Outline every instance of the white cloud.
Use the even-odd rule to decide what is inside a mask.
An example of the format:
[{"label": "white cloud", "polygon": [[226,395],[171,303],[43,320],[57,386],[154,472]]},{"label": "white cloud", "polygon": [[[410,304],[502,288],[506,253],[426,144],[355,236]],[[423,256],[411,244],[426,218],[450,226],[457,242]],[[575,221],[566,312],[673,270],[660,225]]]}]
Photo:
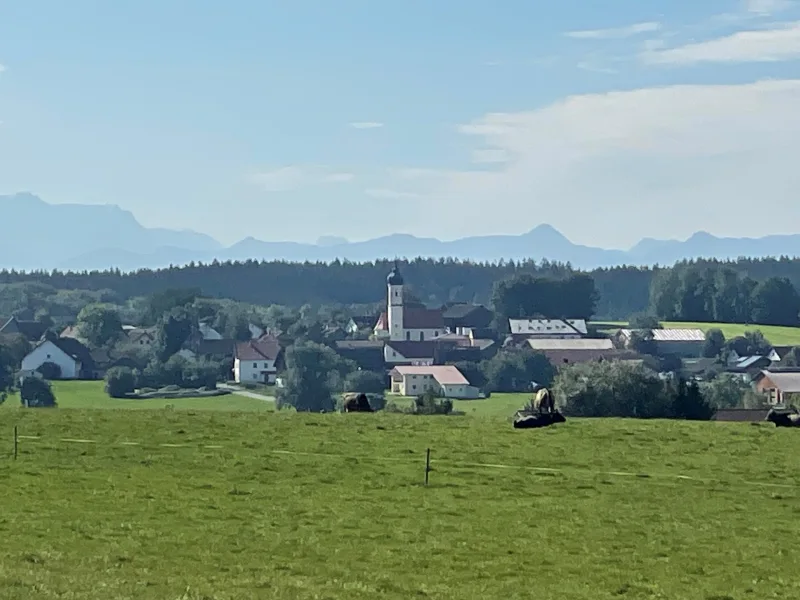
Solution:
[{"label": "white cloud", "polygon": [[496,148],[490,149],[480,149],[472,151],[472,162],[479,164],[486,164],[503,163],[509,161],[509,156],[505,150]]},{"label": "white cloud", "polygon": [[349,125],[356,129],[368,129],[381,128],[385,125],[380,122],[353,122]]},{"label": "white cloud", "polygon": [[4,72],[6,69],[6,68],[1,62],[0,64],[0,73]]},{"label": "white cloud", "polygon": [[626,38],[645,33],[657,31],[662,27],[659,22],[644,22],[623,27],[593,30],[572,31],[564,34],[568,37],[579,39],[619,39]]},{"label": "white cloud", "polygon": [[755,13],[761,15],[772,15],[787,10],[793,6],[794,2],[790,0],[745,0],[744,5],[746,12]]},{"label": "white cloud", "polygon": [[731,63],[754,62],[773,62],[800,59],[800,22],[782,24],[774,29],[742,31],[720,38],[657,51],[645,51],[641,56],[643,61],[652,64],[664,64],[681,65],[704,62],[724,62]]},{"label": "white cloud", "polygon": [[576,65],[578,69],[601,74],[614,74],[618,72],[616,70],[609,67],[604,66],[595,61],[595,59],[590,58],[582,61],[579,61]]},{"label": "white cloud", "polygon": [[353,173],[332,172],[330,168],[322,166],[307,166],[291,165],[253,174],[248,178],[251,182],[267,192],[280,192],[289,191],[308,186],[330,183],[344,183],[352,181],[354,177]]},{"label": "white cloud", "polygon": [[420,235],[436,235],[438,224],[449,222],[457,215],[460,236],[490,231],[523,231],[541,222],[551,223],[576,241],[624,248],[644,235],[688,235],[703,227],[727,235],[761,235],[775,231],[775,219],[753,219],[754,203],[767,203],[771,214],[779,214],[783,228],[800,221],[800,203],[796,203],[796,191],[800,186],[800,110],[800,79],[779,81],[762,81],[745,85],[684,85],[568,97],[547,107],[528,112],[488,114],[460,127],[460,132],[478,141],[478,147],[494,149],[508,157],[508,161],[490,168],[464,170],[396,169],[390,173],[385,187],[395,195],[424,195],[424,214],[417,215]]},{"label": "white cloud", "polygon": [[351,173],[334,173],[325,177],[323,181],[334,183],[343,183],[352,181],[355,177],[355,175]]},{"label": "white cloud", "polygon": [[365,194],[371,197],[385,199],[401,199],[405,200],[412,199],[418,199],[423,197],[423,195],[418,193],[407,191],[402,191],[386,188],[374,188],[365,190]]}]

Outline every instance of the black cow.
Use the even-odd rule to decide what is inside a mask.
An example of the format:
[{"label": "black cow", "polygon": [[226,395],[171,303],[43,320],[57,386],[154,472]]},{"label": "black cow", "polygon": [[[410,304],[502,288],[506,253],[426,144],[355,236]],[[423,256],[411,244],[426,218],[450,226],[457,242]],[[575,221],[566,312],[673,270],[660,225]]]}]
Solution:
[{"label": "black cow", "polygon": [[778,412],[773,409],[770,409],[767,414],[765,420],[772,422],[778,427],[800,427],[800,415],[796,411],[792,412]]},{"label": "black cow", "polygon": [[550,413],[542,413],[524,416],[519,416],[514,419],[513,426],[515,428],[538,428],[545,427],[559,423],[566,422],[566,418],[558,410]]},{"label": "black cow", "polygon": [[344,403],[344,412],[374,412],[365,393],[361,393],[356,396],[347,397]]}]

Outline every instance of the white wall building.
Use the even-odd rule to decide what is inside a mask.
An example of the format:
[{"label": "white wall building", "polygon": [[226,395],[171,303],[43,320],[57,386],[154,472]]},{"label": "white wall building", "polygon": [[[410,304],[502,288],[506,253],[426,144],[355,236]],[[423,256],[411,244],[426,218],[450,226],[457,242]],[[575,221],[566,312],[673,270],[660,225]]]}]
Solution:
[{"label": "white wall building", "polygon": [[417,396],[429,391],[444,397],[460,399],[474,399],[479,397],[479,390],[475,387],[470,385],[468,380],[464,376],[455,366],[449,365],[445,366],[397,366],[391,371],[392,387],[392,392],[408,396]]},{"label": "white wall building", "polygon": [[277,361],[281,351],[281,347],[276,340],[249,340],[251,341],[236,343],[234,357],[234,380],[238,383],[252,382],[269,383],[275,383],[277,374]]},{"label": "white wall building", "polygon": [[22,373],[30,373],[36,370],[44,364],[49,362],[57,365],[60,369],[60,379],[77,379],[88,375],[84,370],[92,368],[92,362],[87,348],[73,338],[60,338],[55,340],[46,340],[41,342],[28,354],[22,359],[21,368]]}]

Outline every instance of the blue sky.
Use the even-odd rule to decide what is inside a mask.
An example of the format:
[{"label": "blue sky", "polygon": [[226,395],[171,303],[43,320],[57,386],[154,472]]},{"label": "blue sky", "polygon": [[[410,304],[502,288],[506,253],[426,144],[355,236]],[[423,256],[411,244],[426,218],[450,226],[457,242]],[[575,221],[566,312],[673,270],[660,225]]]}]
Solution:
[{"label": "blue sky", "polygon": [[[700,229],[724,236],[800,232],[800,3],[789,0],[609,0],[603,3],[451,0],[306,0],[154,1],[27,0],[0,4],[0,194],[29,191],[52,203],[119,204],[148,226],[196,229],[229,244],[247,236],[270,240],[313,241],[325,234],[356,240],[396,232],[451,239],[470,235],[524,232],[546,221],[577,243],[625,248],[642,237],[685,237]],[[760,206],[769,208],[769,218],[756,216]]]}]

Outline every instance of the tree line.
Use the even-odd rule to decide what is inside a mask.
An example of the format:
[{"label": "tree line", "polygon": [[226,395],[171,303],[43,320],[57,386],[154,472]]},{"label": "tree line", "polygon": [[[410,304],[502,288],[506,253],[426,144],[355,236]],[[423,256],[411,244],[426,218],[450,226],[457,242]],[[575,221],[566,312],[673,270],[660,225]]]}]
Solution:
[{"label": "tree line", "polygon": [[[568,264],[528,261],[503,261],[495,263],[479,263],[449,259],[417,259],[399,262],[407,285],[414,296],[430,306],[454,302],[492,304],[496,283],[515,278],[563,280],[576,275],[585,275],[594,282],[594,319],[623,320],[636,313],[651,312],[663,319],[761,322],[788,323],[793,309],[791,288],[800,289],[800,259],[781,258],[777,259],[702,260],[681,262],[671,267],[615,267],[579,272]],[[199,290],[203,296],[263,306],[278,305],[289,307],[336,305],[360,306],[364,312],[376,312],[385,302],[385,277],[394,264],[386,260],[371,262],[294,263],[275,261],[216,262],[155,270],[145,269],[127,273],[118,270],[83,272],[32,272],[0,271],[0,316],[9,316],[11,306],[41,310],[42,298],[48,298],[50,317],[70,313],[74,316],[88,302],[107,302],[122,306],[128,311],[136,312],[136,299],[171,289]],[[506,306],[500,312],[519,313],[519,307]],[[773,299],[788,298],[779,309]],[[773,279],[768,288],[758,285]]]}]

